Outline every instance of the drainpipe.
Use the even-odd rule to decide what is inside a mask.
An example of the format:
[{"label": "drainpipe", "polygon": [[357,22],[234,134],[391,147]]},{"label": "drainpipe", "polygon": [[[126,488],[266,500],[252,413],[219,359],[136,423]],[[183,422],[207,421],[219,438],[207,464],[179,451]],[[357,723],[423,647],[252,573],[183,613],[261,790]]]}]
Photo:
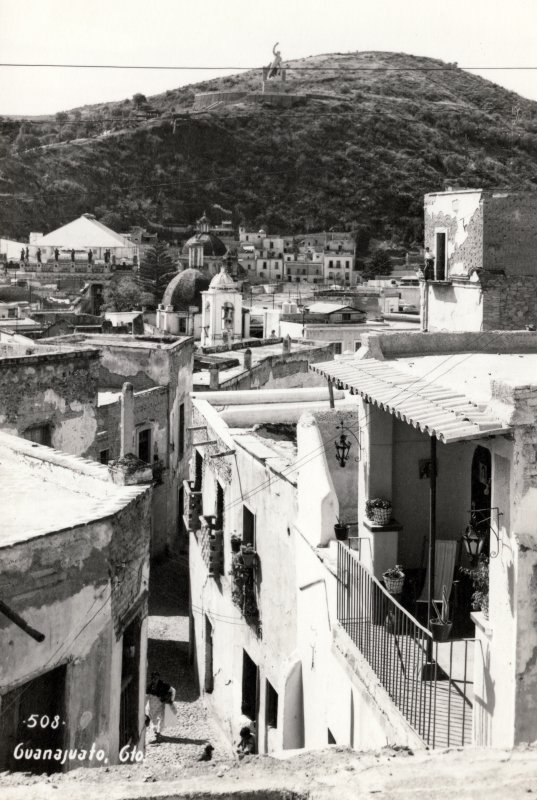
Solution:
[{"label": "drainpipe", "polygon": [[[436,436],[432,436],[430,444],[430,503],[428,563],[428,591],[427,610],[428,618],[426,627],[430,628],[430,620],[433,615],[433,610],[432,601],[434,596],[435,566],[436,523],[436,447],[437,441]],[[428,648],[427,659],[430,663],[432,659],[432,640],[428,639]]]}]

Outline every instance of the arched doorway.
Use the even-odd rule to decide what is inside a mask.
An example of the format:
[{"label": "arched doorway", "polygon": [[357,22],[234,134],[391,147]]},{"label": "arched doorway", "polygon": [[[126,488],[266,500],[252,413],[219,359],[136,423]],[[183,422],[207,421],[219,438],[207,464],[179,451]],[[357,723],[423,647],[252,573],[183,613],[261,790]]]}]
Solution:
[{"label": "arched doorway", "polygon": [[489,537],[491,510],[491,453],[487,448],[477,445],[472,459],[471,480],[471,499],[472,523],[478,532],[485,536],[483,551],[488,555],[489,547]]}]

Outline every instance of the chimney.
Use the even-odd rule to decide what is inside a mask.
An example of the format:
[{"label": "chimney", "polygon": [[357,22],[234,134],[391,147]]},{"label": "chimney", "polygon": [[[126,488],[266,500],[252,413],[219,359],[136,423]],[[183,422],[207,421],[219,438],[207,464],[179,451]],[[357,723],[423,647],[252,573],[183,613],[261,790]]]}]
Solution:
[{"label": "chimney", "polygon": [[210,384],[209,386],[210,390],[219,390],[219,364],[210,364]]},{"label": "chimney", "polygon": [[244,367],[246,370],[250,370],[252,366],[252,353],[250,348],[247,348],[244,353]]},{"label": "chimney", "polygon": [[120,442],[120,458],[128,454],[133,452],[134,446],[134,397],[133,384],[126,382],[122,386],[121,405]]},{"label": "chimney", "polygon": [[283,341],[283,345],[282,352],[285,353],[290,353],[291,349],[291,337],[288,335],[284,337]]}]

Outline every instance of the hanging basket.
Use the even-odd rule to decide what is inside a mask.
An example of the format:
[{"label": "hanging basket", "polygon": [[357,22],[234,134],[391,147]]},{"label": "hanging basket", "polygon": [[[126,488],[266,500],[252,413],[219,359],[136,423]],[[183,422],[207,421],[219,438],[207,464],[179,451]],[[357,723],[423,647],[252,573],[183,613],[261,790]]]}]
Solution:
[{"label": "hanging basket", "polygon": [[392,514],[392,510],[391,506],[388,508],[373,508],[371,511],[374,524],[383,525],[387,525],[391,520]]},{"label": "hanging basket", "polygon": [[388,577],[386,573],[384,573],[383,578],[387,591],[391,594],[400,594],[403,588],[405,576],[399,577],[398,578]]}]

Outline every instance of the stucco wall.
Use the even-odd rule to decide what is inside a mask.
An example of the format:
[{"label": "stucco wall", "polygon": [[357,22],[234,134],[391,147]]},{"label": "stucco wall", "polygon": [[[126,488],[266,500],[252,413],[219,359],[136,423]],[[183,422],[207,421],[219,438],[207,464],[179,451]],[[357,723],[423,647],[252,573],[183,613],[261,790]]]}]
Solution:
[{"label": "stucco wall", "polygon": [[476,283],[452,284],[440,284],[428,282],[424,286],[427,293],[428,312],[427,317],[429,331],[483,331],[485,309],[488,305],[489,296],[483,297],[483,293],[480,285]]},{"label": "stucco wall", "polygon": [[[207,514],[214,514],[216,499],[216,481],[219,480],[225,491],[224,512],[224,574],[217,580],[208,577],[196,538],[191,533],[190,546],[191,591],[195,637],[196,663],[202,689],[205,676],[205,615],[212,621],[213,631],[214,691],[206,699],[231,740],[236,740],[244,719],[241,715],[241,691],[243,648],[260,668],[258,745],[260,752],[282,747],[286,707],[296,702],[286,691],[286,684],[293,665],[293,654],[296,648],[296,599],[294,541],[290,526],[296,511],[296,488],[290,478],[284,478],[233,440],[215,410],[202,402],[204,415],[195,409],[193,424],[208,424],[202,438],[217,439],[217,444],[199,450],[205,456],[203,474],[203,511]],[[238,608],[232,603],[229,571],[231,563],[230,533],[243,534],[243,503],[255,516],[258,563],[256,576],[257,598],[261,627],[247,624]],[[265,723],[265,681],[270,680],[279,697],[278,724],[276,730],[267,730]],[[229,449],[230,445],[237,451],[234,457],[210,459],[210,454]]]},{"label": "stucco wall", "polygon": [[447,252],[447,276],[468,274],[471,268],[478,269],[483,268],[483,213],[482,204],[483,192],[475,191],[442,193],[425,195],[424,204],[424,246],[429,248],[431,253],[435,254],[435,232],[445,232]]},{"label": "stucco wall", "polygon": [[68,353],[59,352],[0,359],[0,428],[8,433],[21,436],[28,427],[49,424],[51,429],[51,443],[53,447],[72,454],[94,456],[95,452],[94,441],[97,429],[98,351],[79,351]]},{"label": "stucco wall", "polygon": [[[148,582],[150,492],[141,493],[111,517],[51,534],[0,550],[0,567],[3,599],[33,626],[45,634],[45,641],[37,643],[0,614],[0,647],[4,655],[0,664],[1,695],[62,664],[67,664],[65,695],[66,747],[90,748],[92,742],[105,750],[111,763],[117,762],[119,734],[119,702],[121,678],[121,646],[127,612],[141,599]],[[145,681],[145,660],[140,659],[140,680]],[[139,705],[139,731],[143,728],[143,703]],[[0,697],[0,712],[8,712],[3,707]],[[58,697],[59,714],[63,699]]]},{"label": "stucco wall", "polygon": [[[193,339],[184,339],[175,345],[162,347],[114,344],[108,340],[99,345],[102,353],[100,380],[102,386],[121,388],[125,381],[132,382],[136,393],[156,386],[165,387],[167,394],[166,401],[161,394],[151,392],[135,395],[135,412],[137,425],[147,412],[147,419],[154,419],[157,433],[158,454],[167,467],[163,475],[163,486],[157,488],[154,505],[155,523],[152,551],[155,555],[167,549],[178,550],[186,549],[188,543],[180,522],[182,511],[179,507],[179,490],[188,475],[190,455],[190,435],[188,431],[191,415],[190,393],[192,389]],[[179,443],[180,405],[184,404],[184,451],[180,454]],[[163,418],[165,413],[167,422]]]}]

